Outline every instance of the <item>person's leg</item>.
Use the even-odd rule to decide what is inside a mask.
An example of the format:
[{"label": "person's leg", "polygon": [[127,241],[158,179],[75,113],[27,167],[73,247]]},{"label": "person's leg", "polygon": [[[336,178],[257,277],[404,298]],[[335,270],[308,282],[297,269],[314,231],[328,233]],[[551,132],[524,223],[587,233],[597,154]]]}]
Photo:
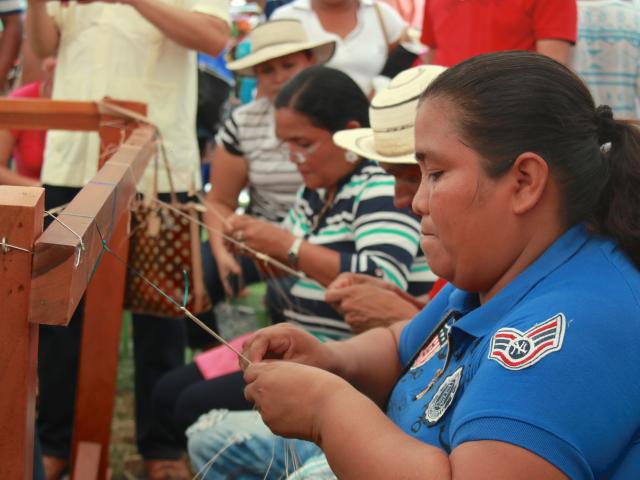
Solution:
[{"label": "person's leg", "polygon": [[82,313],[84,302],[81,302],[73,315],[69,324],[65,327],[57,326],[41,325],[39,329],[38,373],[39,383],[37,426],[43,455],[49,457],[54,457],[68,461],[70,454],[71,435],[74,418],[75,397],[82,328]]},{"label": "person's leg", "polygon": [[179,319],[156,317],[147,315],[133,314],[133,328],[135,371],[135,411],[137,444],[140,454],[146,459],[177,459],[181,457],[182,451],[180,442],[175,439],[171,432],[162,425],[152,413],[152,393],[160,378],[167,372],[184,364],[184,352],[186,341],[185,320]]},{"label": "person's leg", "polygon": [[[45,468],[48,478],[58,478],[69,462],[79,355],[82,327],[82,319],[84,303],[81,300],[67,327],[42,325],[39,328],[38,367],[39,391],[38,399],[37,420],[36,425],[45,462]],[[46,186],[45,209],[49,210],[53,208],[70,202],[80,189],[74,188]],[[45,219],[45,227],[55,220],[48,216]]]},{"label": "person's leg", "polygon": [[36,431],[34,437],[34,449],[33,472],[33,480],[46,480],[41,451],[39,437]]},{"label": "person's leg", "polygon": [[289,440],[274,435],[262,421],[257,411],[230,412],[225,410],[214,410],[203,416],[191,427],[187,430],[189,456],[195,469],[201,472],[206,480],[220,480],[232,478],[236,480],[248,480],[268,478],[279,478],[293,471],[295,467],[303,464],[310,458],[323,452],[314,443],[298,440]]},{"label": "person's leg", "polygon": [[174,415],[179,398],[193,385],[206,382],[195,362],[187,365],[174,369],[165,374],[158,382],[153,392],[152,399],[152,403],[153,413],[160,424],[173,435],[176,441],[182,448],[186,449],[185,427],[178,426],[175,420]]},{"label": "person's leg", "polygon": [[253,408],[253,404],[244,398],[244,389],[245,383],[240,371],[217,378],[194,383],[186,388],[178,398],[174,410],[174,423],[179,431],[184,432],[197,421],[200,416],[214,409],[239,410],[249,410]]}]

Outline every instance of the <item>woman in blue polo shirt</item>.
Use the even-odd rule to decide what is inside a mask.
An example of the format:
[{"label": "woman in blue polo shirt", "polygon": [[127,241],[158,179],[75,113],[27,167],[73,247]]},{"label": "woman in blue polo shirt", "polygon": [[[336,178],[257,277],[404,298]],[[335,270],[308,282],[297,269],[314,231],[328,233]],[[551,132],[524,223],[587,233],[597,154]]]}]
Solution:
[{"label": "woman in blue polo shirt", "polygon": [[[341,479],[413,478],[428,479],[466,478],[483,479],[627,479],[640,477],[640,297],[640,132],[635,124],[614,119],[608,106],[596,107],[586,87],[571,71],[546,57],[526,52],[503,52],[472,58],[450,69],[433,82],[422,95],[416,123],[416,156],[424,178],[412,206],[421,217],[422,247],[434,272],[451,282],[411,323],[372,330],[346,341],[323,344],[292,326],[275,326],[256,333],[244,349],[252,363],[245,368],[246,393],[274,433],[313,441],[322,449],[334,474]],[[261,362],[275,357],[288,360]]]}]

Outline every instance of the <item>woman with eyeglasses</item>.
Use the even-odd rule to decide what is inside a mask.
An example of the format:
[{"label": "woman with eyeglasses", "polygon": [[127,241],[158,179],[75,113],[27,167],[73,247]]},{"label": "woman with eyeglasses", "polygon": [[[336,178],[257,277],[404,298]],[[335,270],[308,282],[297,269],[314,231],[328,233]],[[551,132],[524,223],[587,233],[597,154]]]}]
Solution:
[{"label": "woman with eyeglasses", "polygon": [[261,279],[252,259],[237,259],[221,235],[227,218],[238,208],[238,198],[243,189],[247,188],[249,195],[248,213],[265,221],[280,223],[286,215],[301,184],[301,178],[295,167],[289,162],[287,149],[275,137],[274,98],[285,83],[299,72],[313,64],[326,62],[333,54],[336,45],[333,41],[314,42],[308,40],[303,24],[296,20],[282,20],[262,23],[249,34],[254,49],[249,55],[229,63],[228,68],[241,76],[256,76],[261,97],[234,110],[217,135],[210,175],[211,190],[206,194],[210,206],[203,218],[209,227],[209,248],[203,248],[207,287],[213,304],[219,303],[228,295],[236,295],[239,284],[252,283]]},{"label": "woman with eyeglasses", "polygon": [[324,337],[339,338],[352,335],[350,327],[324,299],[324,288],[343,272],[361,273],[386,279],[406,291],[411,266],[418,250],[418,223],[407,208],[401,209],[394,207],[394,179],[374,162],[338,147],[332,140],[333,134],[339,130],[368,126],[368,101],[355,82],[342,72],[326,67],[312,67],[300,73],[283,88],[275,100],[276,135],[289,149],[290,160],[296,165],[305,185],[298,191],[295,203],[280,227],[246,215],[229,217],[226,233],[252,249],[265,253],[303,273],[305,278],[286,280],[282,301],[283,319]]},{"label": "woman with eyeglasses", "polygon": [[[279,141],[290,151],[290,160],[300,173],[303,183],[290,210],[281,226],[249,215],[232,215],[227,218],[226,234],[255,251],[268,255],[301,273],[301,277],[281,278],[272,280],[268,295],[278,299],[280,309],[272,311],[272,321],[286,321],[301,326],[322,340],[348,337],[354,333],[338,312],[324,300],[325,287],[343,271],[375,276],[393,283],[401,290],[407,290],[412,267],[419,245],[419,222],[409,209],[394,207],[394,178],[375,163],[343,149],[333,144],[332,135],[339,130],[368,126],[368,100],[356,83],[345,73],[327,67],[315,66],[303,70],[285,85],[275,98],[275,131]],[[244,382],[240,371],[207,380],[193,364],[166,374],[154,392],[154,405],[165,426],[178,437],[202,414],[214,409],[249,410],[254,406],[243,397]],[[268,263],[262,266],[269,279],[284,274]],[[427,285],[414,275],[411,280]]]},{"label": "woman with eyeglasses", "polygon": [[[585,479],[640,479],[640,247],[640,124],[616,119],[607,105],[596,107],[586,86],[569,69],[545,56],[516,51],[477,56],[443,72],[422,94],[416,120],[416,158],[423,177],[412,207],[421,217],[421,245],[434,272],[451,282],[412,321],[372,330],[342,342],[320,343],[302,330],[280,324],[257,332],[245,345],[244,353],[252,363],[245,366],[246,398],[254,402],[265,423],[278,435],[310,440],[325,454],[329,469],[303,478],[378,479]],[[297,463],[310,462],[309,450],[298,453]]]}]

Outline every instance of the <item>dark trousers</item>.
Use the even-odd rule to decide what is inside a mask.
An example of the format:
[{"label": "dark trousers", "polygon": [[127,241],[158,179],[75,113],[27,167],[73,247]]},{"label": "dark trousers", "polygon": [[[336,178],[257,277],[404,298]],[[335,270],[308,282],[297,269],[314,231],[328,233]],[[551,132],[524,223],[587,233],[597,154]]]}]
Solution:
[{"label": "dark trousers", "polygon": [[153,397],[153,410],[158,420],[172,435],[171,444],[176,448],[185,449],[186,445],[185,431],[191,425],[202,415],[213,409],[246,410],[253,408],[253,404],[246,400],[243,393],[244,381],[240,372],[230,374],[211,380],[205,380],[194,362],[169,372],[158,382]]},{"label": "dark trousers", "polygon": [[[81,302],[67,327],[41,326],[39,346],[39,399],[37,424],[43,454],[69,459],[82,324],[83,302]],[[151,394],[156,383],[163,374],[183,364],[186,341],[186,320],[161,318],[143,315],[134,315],[133,324],[135,370],[136,433],[139,452],[146,458],[179,458],[181,451],[165,447],[167,437],[173,438],[161,425],[157,425],[151,412]],[[74,188],[46,186],[46,209],[67,203],[80,191]],[[183,200],[186,195],[179,195]]]},{"label": "dark trousers", "polygon": [[34,442],[34,455],[33,476],[33,480],[46,480],[44,469],[42,461],[42,456],[40,446],[39,437],[36,431]]}]

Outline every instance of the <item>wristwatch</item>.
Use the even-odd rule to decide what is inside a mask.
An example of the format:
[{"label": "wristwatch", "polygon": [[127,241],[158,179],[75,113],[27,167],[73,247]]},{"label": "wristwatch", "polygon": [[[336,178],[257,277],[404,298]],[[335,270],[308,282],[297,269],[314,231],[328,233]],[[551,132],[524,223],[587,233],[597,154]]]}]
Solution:
[{"label": "wristwatch", "polygon": [[289,264],[295,267],[298,263],[299,259],[299,251],[304,238],[299,237],[296,237],[296,238],[289,249],[287,255],[287,260]]}]

